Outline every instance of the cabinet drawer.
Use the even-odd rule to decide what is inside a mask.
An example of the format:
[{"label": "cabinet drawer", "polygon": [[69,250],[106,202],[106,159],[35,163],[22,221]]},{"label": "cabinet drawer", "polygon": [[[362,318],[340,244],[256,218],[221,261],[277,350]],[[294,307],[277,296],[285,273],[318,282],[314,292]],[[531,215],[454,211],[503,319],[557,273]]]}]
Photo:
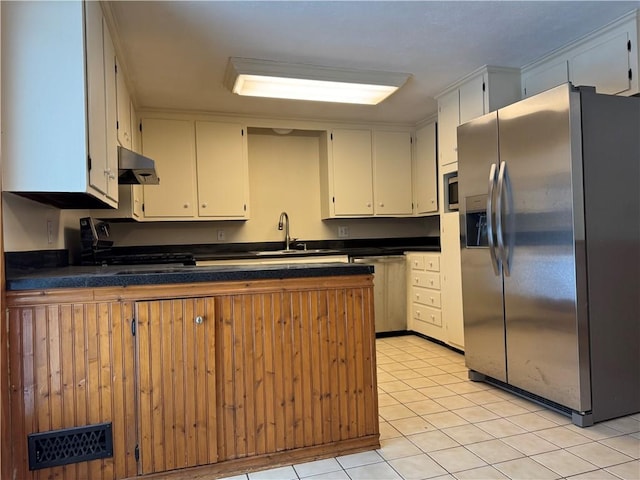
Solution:
[{"label": "cabinet drawer", "polygon": [[442,326],[441,311],[430,307],[413,304],[412,307],[412,315],[415,320],[426,322],[438,326]]},{"label": "cabinet drawer", "polygon": [[416,270],[424,270],[425,268],[425,260],[424,256],[420,255],[412,255],[411,258],[411,269]]},{"label": "cabinet drawer", "polygon": [[439,272],[440,268],[439,255],[425,255],[424,258],[424,269],[428,271],[432,271]]},{"label": "cabinet drawer", "polygon": [[413,301],[420,304],[429,306],[434,307],[441,308],[441,297],[439,291],[423,288],[417,287],[413,287],[412,292],[412,297]]},{"label": "cabinet drawer", "polygon": [[413,286],[423,287],[440,290],[440,277],[438,273],[426,272],[412,272],[411,277]]}]

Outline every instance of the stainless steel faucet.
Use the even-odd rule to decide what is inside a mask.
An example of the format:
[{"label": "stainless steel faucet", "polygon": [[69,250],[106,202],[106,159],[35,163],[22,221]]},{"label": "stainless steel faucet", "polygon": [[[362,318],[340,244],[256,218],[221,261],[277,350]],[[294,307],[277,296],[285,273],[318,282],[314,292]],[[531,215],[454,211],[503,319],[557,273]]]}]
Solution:
[{"label": "stainless steel faucet", "polygon": [[290,242],[291,240],[289,232],[289,218],[287,213],[284,210],[280,215],[278,226],[278,230],[283,230],[283,226],[285,230],[285,250],[290,250]]}]

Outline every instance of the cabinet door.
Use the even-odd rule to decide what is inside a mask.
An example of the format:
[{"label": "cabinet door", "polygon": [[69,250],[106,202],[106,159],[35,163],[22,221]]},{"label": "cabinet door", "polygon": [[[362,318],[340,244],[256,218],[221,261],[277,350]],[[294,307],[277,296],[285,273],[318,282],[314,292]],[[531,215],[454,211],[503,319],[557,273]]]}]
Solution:
[{"label": "cabinet door", "polygon": [[334,212],[336,216],[369,216],[373,214],[372,154],[371,137],[371,130],[362,130],[335,129],[331,136],[332,145],[334,190],[333,198],[334,206]]},{"label": "cabinet door", "polygon": [[138,353],[139,387],[139,445],[141,474],[145,474],[214,463],[217,459],[215,323],[213,298],[196,298],[136,302],[135,315],[137,326],[136,337]]},{"label": "cabinet door", "polygon": [[[142,151],[141,133],[139,127],[139,121],[138,116],[133,104],[131,102],[130,107],[131,143],[131,148],[134,152],[141,153]],[[143,219],[143,185],[131,185],[132,209],[132,216],[138,220]]]},{"label": "cabinet door", "polygon": [[248,194],[248,167],[245,130],[242,125],[199,121],[196,124],[196,147],[197,169],[198,199],[198,211],[200,217],[246,218],[247,214]]},{"label": "cabinet door", "polygon": [[104,64],[106,119],[106,144],[107,166],[106,172],[107,182],[107,196],[113,200],[118,201],[118,164],[117,141],[117,109],[116,86],[115,63],[115,51],[111,37],[106,22],[103,17],[102,24],[103,26]]},{"label": "cabinet door", "polygon": [[564,83],[568,82],[568,62],[565,60],[545,67],[523,75],[523,91],[524,97],[529,97]]},{"label": "cabinet door", "polygon": [[117,137],[120,145],[128,149],[132,149],[132,134],[131,111],[131,101],[124,77],[117,59],[116,57],[116,86],[117,108]]},{"label": "cabinet door", "polygon": [[143,154],[155,160],[157,173],[160,179],[160,185],[144,185],[144,218],[187,217],[193,217],[196,211],[195,206],[196,197],[195,162],[195,136],[193,122],[183,120],[145,119],[143,123],[142,139],[143,143]]},{"label": "cabinet door", "polygon": [[412,215],[411,162],[411,135],[407,132],[375,131],[374,136],[373,166],[374,164],[374,187],[373,187],[375,203],[374,209],[375,215]]},{"label": "cabinet door", "polygon": [[414,166],[415,166],[413,178],[415,212],[418,216],[429,213],[436,213],[438,209],[437,196],[437,175],[436,152],[436,123],[431,123],[416,131],[415,161]]},{"label": "cabinet door", "polygon": [[459,92],[457,89],[438,99],[438,135],[439,165],[442,166],[457,162],[457,127],[459,124]]},{"label": "cabinet door", "polygon": [[459,215],[457,212],[441,214],[441,270],[442,274],[441,297],[443,322],[447,331],[447,342],[458,348],[464,349],[461,268]]},{"label": "cabinet door", "polygon": [[483,115],[485,112],[485,79],[484,75],[480,75],[471,79],[459,87],[459,125],[468,121]]},{"label": "cabinet door", "polygon": [[87,95],[88,134],[88,145],[90,162],[89,179],[90,185],[104,194],[108,193],[108,182],[107,139],[106,135],[107,127],[104,42],[102,11],[99,2],[85,2],[85,32]]},{"label": "cabinet door", "polygon": [[631,80],[629,76],[629,59],[630,53],[628,49],[629,36],[627,32],[622,32],[613,37],[601,42],[596,43],[591,47],[570,59],[569,64],[570,79],[575,86],[587,85],[596,87],[596,92],[604,94],[620,94],[631,89]]},{"label": "cabinet door", "polygon": [[[7,309],[7,322],[11,325],[9,342],[11,346],[8,369],[11,385],[10,425],[12,438],[17,440],[12,444],[14,463],[12,478],[21,479],[55,478],[60,480],[83,479],[110,479],[134,477],[138,472],[135,458],[136,432],[134,342],[130,327],[134,306],[127,302],[100,302],[96,303],[68,303],[13,307]],[[36,470],[28,471],[27,434],[92,425],[110,422],[113,441],[113,457]],[[72,451],[62,446],[53,455],[44,458],[63,458]],[[89,449],[79,448],[81,454]]]}]

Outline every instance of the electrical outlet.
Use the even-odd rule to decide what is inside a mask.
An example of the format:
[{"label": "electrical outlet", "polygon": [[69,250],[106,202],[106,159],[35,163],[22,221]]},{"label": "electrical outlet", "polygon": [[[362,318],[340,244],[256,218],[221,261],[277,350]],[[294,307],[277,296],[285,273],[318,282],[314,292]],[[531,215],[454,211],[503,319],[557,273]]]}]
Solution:
[{"label": "electrical outlet", "polygon": [[48,244],[53,244],[54,239],[53,224],[52,220],[47,220],[47,240]]},{"label": "electrical outlet", "polygon": [[222,229],[218,229],[217,232],[217,240],[220,241],[225,241],[226,237],[225,232],[226,231]]},{"label": "electrical outlet", "polygon": [[341,238],[347,238],[349,235],[349,228],[346,226],[338,226],[338,237]]}]

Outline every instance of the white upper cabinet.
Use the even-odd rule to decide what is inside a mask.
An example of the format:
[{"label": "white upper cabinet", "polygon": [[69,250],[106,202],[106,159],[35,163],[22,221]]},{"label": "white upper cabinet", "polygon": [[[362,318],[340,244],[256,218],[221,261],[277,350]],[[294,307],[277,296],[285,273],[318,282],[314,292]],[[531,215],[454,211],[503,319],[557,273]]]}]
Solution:
[{"label": "white upper cabinet", "polygon": [[332,179],[332,187],[328,201],[333,204],[330,216],[369,216],[373,215],[372,137],[371,130],[334,129],[330,134],[329,145],[331,160],[326,168],[331,169]]},{"label": "white upper cabinet", "polygon": [[108,31],[104,32],[101,7],[97,2],[6,2],[2,4],[3,148],[3,189],[64,208],[117,206],[117,157],[108,147],[108,130],[116,126],[108,124],[108,101],[105,82],[105,60],[113,48],[108,42]]},{"label": "white upper cabinet", "polygon": [[438,213],[437,190],[436,129],[436,123],[432,122],[422,127],[416,131],[414,148],[415,154],[414,158],[413,179],[414,205],[414,211],[416,215],[422,215]]},{"label": "white upper cabinet", "polygon": [[527,97],[535,95],[549,89],[565,83],[569,81],[568,64],[567,60],[562,60],[556,63],[544,64],[539,66],[535,69],[530,70],[527,74],[523,73],[522,80],[522,89],[523,97]]},{"label": "white upper cabinet", "polygon": [[640,93],[640,85],[638,79],[639,56],[638,47],[638,26],[640,19],[638,11],[634,11],[609,24],[585,37],[565,46],[542,58],[522,68],[522,97],[528,97],[570,80],[574,86],[594,86],[598,93],[630,96]]},{"label": "white upper cabinet", "polygon": [[468,80],[459,87],[459,125],[482,115],[487,111],[485,107],[485,97],[484,93],[486,88],[485,83],[486,79],[484,74],[481,74]]},{"label": "white upper cabinet", "polygon": [[326,144],[321,145],[321,202],[323,218],[387,216],[395,217],[412,215],[412,173],[411,136],[408,131],[395,131],[360,129],[334,129],[326,137]]},{"label": "white upper cabinet", "polygon": [[249,193],[248,176],[248,164],[246,142],[246,130],[243,125],[238,124],[203,121],[196,121],[196,151],[198,195],[198,213],[200,217],[213,217],[235,219],[241,219],[248,218],[248,197]]},{"label": "white upper cabinet", "polygon": [[128,149],[132,149],[132,134],[131,111],[131,100],[123,73],[116,57],[116,85],[117,107],[117,133],[118,143],[122,146]]},{"label": "white upper cabinet", "polygon": [[457,88],[438,98],[438,163],[441,166],[457,162],[457,127],[459,124],[460,105],[459,100],[459,91]]},{"label": "white upper cabinet", "polygon": [[451,86],[440,95],[436,97],[438,101],[438,145],[439,167],[449,165],[457,162],[457,126],[484,114],[520,100],[520,73],[518,69],[487,66],[475,71]]},{"label": "white upper cabinet", "polygon": [[632,90],[632,76],[630,63],[631,45],[628,31],[624,31],[600,41],[590,43],[585,50],[570,58],[569,63],[570,78],[573,84],[577,86],[584,85],[595,86],[598,93],[609,94],[626,94]]},{"label": "white upper cabinet", "polygon": [[149,220],[191,220],[248,219],[248,174],[246,128],[239,124],[231,123],[159,118],[145,118],[142,122],[142,134],[143,154],[155,160],[160,185],[144,185],[144,219]]},{"label": "white upper cabinet", "polygon": [[192,219],[197,213],[195,142],[194,122],[187,120],[176,120],[145,118],[142,123],[143,154],[148,157],[154,159],[157,173],[160,180],[159,185],[144,185],[144,218],[172,219]]},{"label": "white upper cabinet", "polygon": [[412,169],[411,136],[409,132],[395,131],[385,131],[375,130],[373,137],[373,144],[374,214],[378,216],[412,216]]}]

